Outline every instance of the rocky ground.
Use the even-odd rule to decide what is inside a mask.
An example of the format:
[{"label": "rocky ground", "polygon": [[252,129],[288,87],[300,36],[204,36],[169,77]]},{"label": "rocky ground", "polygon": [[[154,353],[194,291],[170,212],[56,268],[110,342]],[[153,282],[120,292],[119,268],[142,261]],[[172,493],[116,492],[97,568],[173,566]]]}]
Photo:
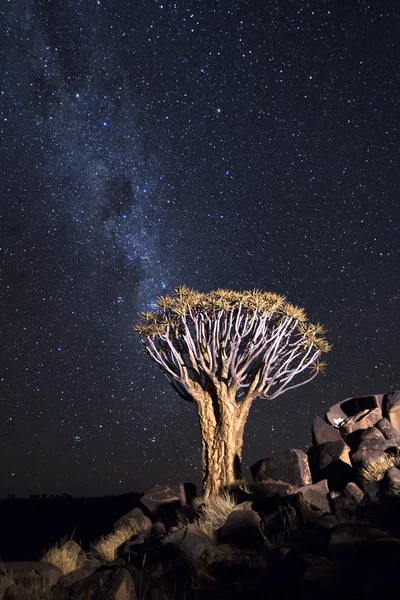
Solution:
[{"label": "rocky ground", "polygon": [[251,467],[253,483],[238,482],[218,498],[197,499],[192,486],[180,484],[156,486],[140,498],[140,506],[123,515],[114,524],[114,531],[128,531],[109,554],[83,552],[73,541],[64,546],[64,552],[75,552],[73,568],[67,568],[56,559],[36,562],[4,562],[0,569],[0,600],[32,599],[41,600],[165,600],[270,598],[274,600],[296,597],[315,598],[392,598],[398,589],[398,570],[400,565],[400,392],[347,399],[329,409],[324,420],[317,417],[312,425],[313,445],[306,453],[299,449],[292,449],[264,458]]}]

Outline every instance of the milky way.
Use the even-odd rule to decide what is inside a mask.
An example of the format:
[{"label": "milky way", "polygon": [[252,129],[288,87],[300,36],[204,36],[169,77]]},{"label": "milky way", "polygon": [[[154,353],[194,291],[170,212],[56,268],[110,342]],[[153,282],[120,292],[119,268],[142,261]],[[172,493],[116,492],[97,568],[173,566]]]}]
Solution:
[{"label": "milky way", "polygon": [[311,419],[334,402],[353,394],[385,392],[400,387],[400,362],[396,351],[399,326],[398,91],[400,61],[396,44],[400,12],[386,3],[284,2],[213,2],[27,0],[22,3],[10,2],[2,17],[5,24],[1,85],[2,152],[1,159],[2,372],[0,494],[66,493],[86,495],[140,491],[159,480],[178,479],[200,483],[200,441],[194,408],[177,397],[155,365],[145,356],[131,331],[140,311],[151,309],[158,295],[183,283],[203,291],[222,286],[237,289],[258,288],[286,295],[289,301],[304,307],[311,320],[325,323],[333,350],[327,357],[328,371],[311,384],[270,403],[260,400],[254,404],[245,435],[244,459],[246,466],[274,450],[308,446]]}]

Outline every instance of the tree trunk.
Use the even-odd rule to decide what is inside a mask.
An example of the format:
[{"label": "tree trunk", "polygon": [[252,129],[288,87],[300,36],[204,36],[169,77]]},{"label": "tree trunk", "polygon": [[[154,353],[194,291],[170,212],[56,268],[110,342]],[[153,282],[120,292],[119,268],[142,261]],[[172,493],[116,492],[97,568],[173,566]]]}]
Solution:
[{"label": "tree trunk", "polygon": [[241,477],[241,463],[244,427],[248,412],[244,416],[236,402],[235,395],[226,390],[219,390],[218,396],[212,397],[207,391],[196,402],[199,418],[201,434],[202,450],[203,495],[207,497],[218,493],[221,487],[232,485],[235,481]]}]

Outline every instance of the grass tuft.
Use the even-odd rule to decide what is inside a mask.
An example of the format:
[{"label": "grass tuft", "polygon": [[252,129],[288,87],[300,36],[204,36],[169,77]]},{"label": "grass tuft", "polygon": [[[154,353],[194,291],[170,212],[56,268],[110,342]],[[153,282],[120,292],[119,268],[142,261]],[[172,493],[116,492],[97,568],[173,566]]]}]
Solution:
[{"label": "grass tuft", "polygon": [[79,568],[85,558],[85,556],[80,546],[71,539],[65,537],[51,547],[42,557],[41,561],[50,563],[60,568],[64,575],[65,575]]},{"label": "grass tuft", "polygon": [[383,478],[387,470],[394,466],[398,466],[399,459],[392,455],[387,454],[362,467],[359,471],[359,475],[363,483],[367,483],[379,481]]},{"label": "grass tuft", "polygon": [[230,513],[232,512],[236,505],[235,498],[227,491],[223,491],[218,495],[210,496],[206,498],[202,497],[198,497],[193,500],[193,507],[198,510],[199,514],[194,523],[203,531],[213,539],[214,539],[214,532],[224,525]]},{"label": "grass tuft", "polygon": [[92,554],[99,559],[108,562],[112,562],[117,558],[116,553],[119,546],[130,539],[136,534],[138,533],[134,526],[128,523],[121,525],[105,536],[103,536],[95,543],[91,545]]}]

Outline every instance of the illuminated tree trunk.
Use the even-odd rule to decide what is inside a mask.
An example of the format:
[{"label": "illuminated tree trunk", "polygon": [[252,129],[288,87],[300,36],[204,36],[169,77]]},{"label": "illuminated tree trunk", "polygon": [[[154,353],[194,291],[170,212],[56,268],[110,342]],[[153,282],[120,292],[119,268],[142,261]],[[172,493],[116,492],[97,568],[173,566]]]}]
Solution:
[{"label": "illuminated tree trunk", "polygon": [[198,412],[201,433],[203,492],[205,497],[219,493],[220,488],[231,485],[241,477],[241,464],[244,428],[248,413],[248,409],[243,411],[243,405],[238,404],[235,399],[235,393],[220,389],[218,394],[203,393],[196,401]]}]

